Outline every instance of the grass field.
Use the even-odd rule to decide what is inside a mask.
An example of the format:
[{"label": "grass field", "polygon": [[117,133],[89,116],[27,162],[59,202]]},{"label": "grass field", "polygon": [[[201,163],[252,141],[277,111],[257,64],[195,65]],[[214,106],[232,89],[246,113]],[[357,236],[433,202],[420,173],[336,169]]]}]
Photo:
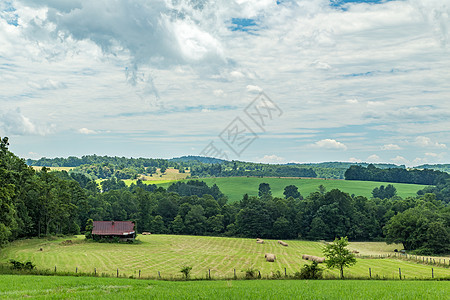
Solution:
[{"label": "grass field", "polygon": [[[337,188],[347,193],[352,194],[370,197],[373,189],[382,185],[392,184],[396,187],[398,195],[404,198],[410,196],[415,196],[417,191],[424,188],[424,185],[408,184],[361,181],[330,180],[320,179],[305,179],[283,178],[266,178],[244,177],[227,177],[223,178],[204,178],[198,179],[205,182],[210,186],[216,183],[224,194],[228,196],[230,202],[239,201],[246,192],[251,196],[257,196],[259,184],[264,182],[270,184],[273,196],[280,197],[284,197],[283,192],[286,185],[296,185],[302,195],[306,196],[317,190],[319,185],[325,186],[327,191]],[[173,182],[151,182],[166,188]]]},{"label": "grass field", "polygon": [[[75,168],[73,167],[45,167],[48,168],[51,170],[56,171],[69,171]],[[42,166],[32,166],[32,168],[36,171],[40,171],[42,168]]]},{"label": "grass field", "polygon": [[257,280],[235,281],[198,281],[176,282],[114,278],[63,277],[57,276],[28,276],[0,275],[0,298],[21,298],[84,299],[205,299],[448,299],[449,282],[437,281],[355,281],[351,280],[341,281],[311,281],[288,280],[266,281]]},{"label": "grass field", "polygon": [[[156,278],[159,271],[163,278],[181,277],[180,268],[185,265],[194,267],[191,272],[194,278],[205,278],[210,268],[212,278],[233,278],[235,268],[237,277],[244,277],[244,269],[255,268],[260,271],[262,277],[270,277],[279,271],[284,275],[284,267],[288,274],[293,275],[306,261],[301,259],[302,254],[308,254],[321,256],[322,243],[309,241],[288,241],[289,247],[283,247],[273,240],[266,240],[265,244],[258,244],[252,239],[164,235],[138,236],[141,243],[137,244],[115,244],[97,243],[85,240],[83,236],[72,238],[73,244],[62,243],[63,239],[50,241],[42,239],[20,240],[3,249],[0,258],[0,262],[6,263],[10,258],[22,261],[30,260],[37,265],[38,269],[53,269],[56,265],[58,271],[74,272],[77,267],[79,272],[93,273],[95,267],[99,274],[104,273],[114,277],[118,267],[120,275],[127,276],[136,276],[140,269],[143,277]],[[368,269],[371,268],[373,276],[389,279],[398,279],[398,268],[407,279],[420,278],[430,278],[432,266],[436,278],[450,277],[450,268],[419,264],[414,262],[394,259],[358,259],[358,263],[345,272],[350,277],[368,277]],[[351,243],[350,248],[358,250],[361,255],[393,253],[393,249],[402,246],[375,242]],[[277,258],[275,263],[265,262],[264,254],[268,252],[276,254]],[[327,271],[323,273],[328,277],[338,276],[337,270]],[[448,256],[446,260],[448,266]]]}]

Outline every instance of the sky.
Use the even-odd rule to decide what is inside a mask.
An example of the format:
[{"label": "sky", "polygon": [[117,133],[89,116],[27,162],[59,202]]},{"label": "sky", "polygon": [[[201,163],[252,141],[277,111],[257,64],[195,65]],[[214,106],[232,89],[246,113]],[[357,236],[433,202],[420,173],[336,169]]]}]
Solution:
[{"label": "sky", "polygon": [[431,163],[450,163],[450,0],[404,0],[400,1],[290,0],[79,0],[0,0],[0,137],[9,136],[11,152],[25,158],[80,156],[90,154],[132,157],[170,158],[186,155],[205,155],[228,159],[272,163],[341,161],[403,164],[409,166]]}]

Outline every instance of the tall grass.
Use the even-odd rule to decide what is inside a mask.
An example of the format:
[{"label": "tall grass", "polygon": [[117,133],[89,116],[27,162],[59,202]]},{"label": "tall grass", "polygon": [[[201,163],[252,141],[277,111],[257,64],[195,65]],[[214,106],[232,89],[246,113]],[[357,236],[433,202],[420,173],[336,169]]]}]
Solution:
[{"label": "tall grass", "polygon": [[160,299],[447,299],[449,283],[436,281],[362,281],[346,280],[342,281],[312,280],[279,280],[275,281],[257,280],[227,281],[193,281],[175,282],[144,280],[134,280],[121,278],[58,277],[0,275],[0,298],[21,298],[25,297],[63,299],[137,299],[142,298],[151,299],[155,298]]}]

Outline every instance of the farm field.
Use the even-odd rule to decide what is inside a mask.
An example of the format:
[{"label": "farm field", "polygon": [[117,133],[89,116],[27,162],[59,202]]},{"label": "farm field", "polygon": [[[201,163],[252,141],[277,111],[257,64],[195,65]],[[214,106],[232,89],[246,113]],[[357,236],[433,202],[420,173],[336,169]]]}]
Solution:
[{"label": "farm field", "polygon": [[65,277],[57,276],[28,276],[0,275],[0,298],[23,298],[27,297],[39,298],[66,299],[80,298],[85,299],[138,299],[142,298],[173,299],[447,299],[449,283],[441,281],[359,281],[349,280],[343,281],[331,280],[327,281],[283,280],[270,281],[262,280],[218,281],[196,281],[178,282],[116,278]]},{"label": "farm field", "polygon": [[[69,171],[75,168],[73,167],[45,167],[53,171]],[[32,167],[35,171],[39,171],[44,167],[40,166],[32,166]]]},{"label": "farm field", "polygon": [[[6,263],[11,259],[22,261],[31,261],[40,269],[53,270],[56,266],[58,271],[73,272],[78,268],[78,272],[93,273],[95,267],[98,274],[115,276],[118,268],[121,277],[137,276],[140,269],[142,277],[156,278],[159,271],[162,278],[181,278],[180,269],[185,265],[193,267],[191,272],[192,278],[205,278],[210,269],[212,278],[232,278],[236,269],[236,276],[242,278],[245,270],[251,268],[259,270],[263,279],[279,272],[284,275],[284,267],[288,275],[292,275],[308,262],[302,260],[301,255],[306,254],[321,256],[323,243],[308,241],[288,241],[289,247],[283,247],[273,240],[266,240],[266,244],[258,244],[252,239],[163,235],[140,236],[137,237],[142,243],[130,244],[119,244],[97,243],[85,240],[83,235],[72,238],[70,243],[60,239],[51,241],[43,239],[20,240],[3,249],[0,255],[0,262]],[[371,268],[372,276],[388,279],[398,279],[399,267],[405,279],[430,278],[433,266],[435,278],[450,278],[450,267],[444,267],[425,265],[409,261],[394,259],[366,259],[358,258],[358,263],[344,273],[349,277],[368,277],[368,269]],[[351,243],[349,248],[357,250],[363,255],[392,253],[395,248],[402,248],[398,245],[388,245],[378,242],[368,242],[366,243]],[[268,252],[276,254],[277,258],[275,263],[265,262],[264,254]],[[337,277],[339,272],[326,270],[323,274],[328,277]],[[450,257],[445,257],[447,266]]]},{"label": "farm field", "polygon": [[[338,188],[346,193],[370,197],[373,189],[382,185],[393,184],[397,190],[397,194],[403,198],[410,196],[415,196],[418,190],[423,189],[424,185],[364,181],[327,180],[323,179],[306,179],[284,178],[267,178],[245,177],[226,177],[222,178],[203,178],[197,179],[205,182],[210,186],[216,184],[224,194],[228,196],[230,202],[239,201],[246,192],[250,196],[257,196],[259,184],[263,182],[270,184],[272,191],[272,195],[278,197],[284,197],[283,192],[286,185],[296,185],[302,195],[306,196],[317,190],[319,185],[324,185],[327,191]],[[144,183],[155,184],[166,188],[173,182],[146,182]],[[131,181],[127,183],[132,184]]]}]

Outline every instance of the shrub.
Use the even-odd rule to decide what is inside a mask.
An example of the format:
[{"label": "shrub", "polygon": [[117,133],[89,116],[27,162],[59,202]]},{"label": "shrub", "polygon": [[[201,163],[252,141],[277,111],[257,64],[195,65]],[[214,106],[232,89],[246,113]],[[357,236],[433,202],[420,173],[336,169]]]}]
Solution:
[{"label": "shrub", "polygon": [[248,279],[252,279],[257,278],[257,275],[259,278],[259,275],[256,274],[259,274],[259,270],[255,269],[251,267],[252,268],[249,268],[245,270],[244,269],[245,274],[245,278]]},{"label": "shrub", "polygon": [[190,266],[183,266],[181,270],[179,271],[184,274],[186,280],[187,279],[190,277],[190,272],[192,269],[192,267]]},{"label": "shrub", "polygon": [[323,270],[324,269],[320,268],[317,262],[313,261],[312,264],[307,264],[302,267],[300,272],[296,272],[294,276],[295,278],[300,279],[321,279]]},{"label": "shrub", "polygon": [[10,262],[12,264],[11,268],[15,270],[31,270],[35,269],[35,265],[30,261],[23,263],[22,262],[11,259]]}]

